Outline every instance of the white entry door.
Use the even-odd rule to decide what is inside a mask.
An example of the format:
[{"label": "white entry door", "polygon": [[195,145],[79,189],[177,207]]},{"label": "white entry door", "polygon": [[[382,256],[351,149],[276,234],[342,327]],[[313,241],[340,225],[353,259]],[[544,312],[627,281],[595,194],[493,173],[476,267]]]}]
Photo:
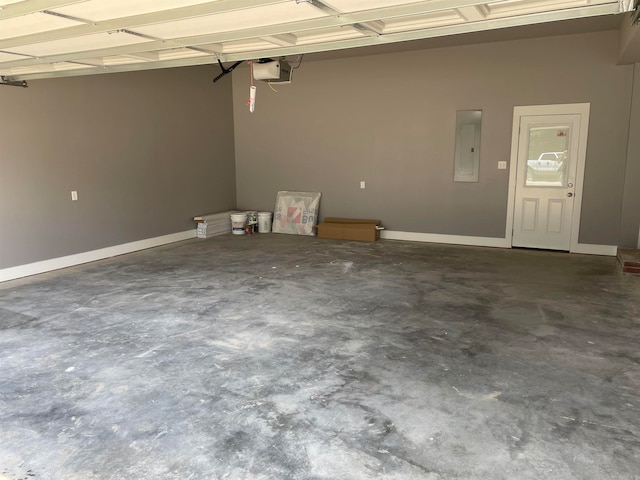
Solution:
[{"label": "white entry door", "polygon": [[577,235],[577,228],[573,228],[576,194],[583,190],[575,187],[578,181],[577,171],[579,155],[583,150],[580,143],[582,114],[557,114],[545,115],[520,115],[517,154],[512,246],[571,251],[572,235]]}]

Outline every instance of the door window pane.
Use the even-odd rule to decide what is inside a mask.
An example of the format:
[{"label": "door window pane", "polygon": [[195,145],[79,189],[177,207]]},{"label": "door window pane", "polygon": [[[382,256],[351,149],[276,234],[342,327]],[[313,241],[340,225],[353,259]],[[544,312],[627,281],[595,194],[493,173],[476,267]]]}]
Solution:
[{"label": "door window pane", "polygon": [[558,187],[565,188],[567,182],[566,173],[568,169],[569,154],[568,149],[571,130],[570,125],[557,125],[540,127],[532,126],[529,130],[529,136],[527,170],[525,185],[529,187]]}]

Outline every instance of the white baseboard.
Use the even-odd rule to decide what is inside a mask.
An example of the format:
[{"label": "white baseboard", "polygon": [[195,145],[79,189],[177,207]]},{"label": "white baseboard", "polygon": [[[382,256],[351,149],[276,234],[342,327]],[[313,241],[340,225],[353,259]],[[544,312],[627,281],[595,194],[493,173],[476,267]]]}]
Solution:
[{"label": "white baseboard", "polygon": [[485,237],[454,235],[409,232],[383,230],[381,233],[381,239],[414,241],[432,243],[442,243],[458,245],[478,246],[502,248],[511,248],[510,242],[503,238]]},{"label": "white baseboard", "polygon": [[[189,230],[137,241],[96,250],[32,263],[3,269],[0,270],[0,282],[16,279],[78,265],[168,244],[189,239],[196,238],[196,229]],[[420,242],[503,248],[511,248],[510,242],[503,238],[466,236],[395,231],[385,230],[381,232],[381,239],[416,241]],[[577,244],[572,253],[611,256],[617,256],[617,246],[585,244]]]},{"label": "white baseboard", "polygon": [[124,254],[168,244],[197,237],[196,236],[196,229],[190,230],[142,240],[86,252],[32,263],[4,269],[0,270],[0,282],[11,280],[60,269],[104,259]]},{"label": "white baseboard", "polygon": [[582,254],[598,255],[607,256],[617,256],[617,246],[609,245],[585,244],[577,243],[574,249],[572,249],[571,253]]},{"label": "white baseboard", "polygon": [[[435,234],[382,230],[381,235],[382,239],[414,241],[432,243],[444,243],[448,244],[502,248],[511,248],[511,244],[507,239],[501,238]],[[617,256],[617,246],[589,244],[582,244],[578,243],[570,253],[609,256]]]}]

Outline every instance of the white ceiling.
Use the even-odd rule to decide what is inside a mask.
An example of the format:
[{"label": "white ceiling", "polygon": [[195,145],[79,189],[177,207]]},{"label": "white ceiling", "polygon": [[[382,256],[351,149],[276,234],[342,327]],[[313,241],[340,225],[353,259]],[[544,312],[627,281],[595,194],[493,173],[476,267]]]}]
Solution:
[{"label": "white ceiling", "polygon": [[0,0],[0,75],[9,81],[172,67],[244,60],[347,49],[544,23],[616,14],[632,9],[632,0],[345,0]]}]

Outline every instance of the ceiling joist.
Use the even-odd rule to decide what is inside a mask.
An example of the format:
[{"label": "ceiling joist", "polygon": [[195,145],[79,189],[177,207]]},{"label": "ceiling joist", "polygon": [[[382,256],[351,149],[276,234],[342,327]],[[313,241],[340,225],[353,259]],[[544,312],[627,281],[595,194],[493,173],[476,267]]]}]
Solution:
[{"label": "ceiling joist", "polygon": [[0,10],[0,21],[3,20],[17,17],[70,5],[84,2],[87,0],[34,0],[30,1],[23,1],[2,6]]},{"label": "ceiling joist", "polygon": [[35,44],[47,41],[59,40],[124,29],[134,29],[138,27],[182,19],[194,18],[219,13],[244,9],[253,7],[282,3],[283,0],[227,0],[223,2],[217,2],[202,4],[119,18],[105,21],[93,22],[85,19],[86,24],[68,27],[48,32],[43,32],[4,39],[0,39],[0,50],[24,45]]},{"label": "ceiling joist", "polygon": [[[548,22],[619,13],[632,6],[617,0],[445,0],[373,0],[369,3],[358,0],[176,0],[172,8],[149,11],[149,2],[142,11],[139,3],[116,0],[26,0],[18,1],[0,0],[0,75],[11,80],[137,70],[202,64],[220,61],[228,62],[376,45]],[[56,23],[38,24],[41,13],[58,16]],[[12,22],[6,30],[17,34],[2,36],[3,21]],[[121,33],[112,37],[105,34]]]}]

